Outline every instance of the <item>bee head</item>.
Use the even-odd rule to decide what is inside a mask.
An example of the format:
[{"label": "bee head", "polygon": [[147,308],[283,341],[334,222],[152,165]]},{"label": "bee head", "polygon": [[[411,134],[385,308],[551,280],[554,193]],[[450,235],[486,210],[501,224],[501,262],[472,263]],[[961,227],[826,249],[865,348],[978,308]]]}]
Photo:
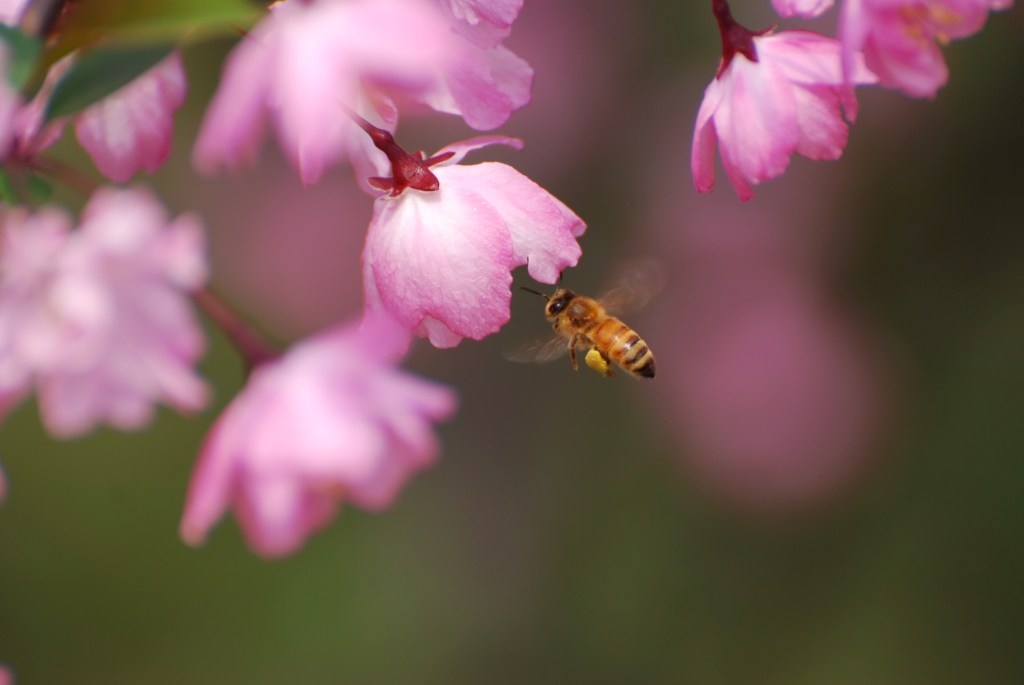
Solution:
[{"label": "bee head", "polygon": [[577,295],[572,291],[560,287],[550,298],[545,308],[545,313],[548,318],[556,318]]},{"label": "bee head", "polygon": [[521,287],[522,290],[545,298],[548,302],[545,307],[545,315],[550,319],[556,318],[577,295],[572,291],[562,288],[557,289],[551,296],[529,288]]}]

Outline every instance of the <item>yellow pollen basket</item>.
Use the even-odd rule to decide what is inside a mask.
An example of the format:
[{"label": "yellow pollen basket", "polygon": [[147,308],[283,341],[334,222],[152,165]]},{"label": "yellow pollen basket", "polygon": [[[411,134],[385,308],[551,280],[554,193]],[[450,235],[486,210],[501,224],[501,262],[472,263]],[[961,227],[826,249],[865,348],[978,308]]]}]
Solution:
[{"label": "yellow pollen basket", "polygon": [[613,374],[609,368],[609,364],[600,352],[595,348],[591,348],[585,356],[585,363],[592,369],[602,375],[607,376],[612,376]]}]

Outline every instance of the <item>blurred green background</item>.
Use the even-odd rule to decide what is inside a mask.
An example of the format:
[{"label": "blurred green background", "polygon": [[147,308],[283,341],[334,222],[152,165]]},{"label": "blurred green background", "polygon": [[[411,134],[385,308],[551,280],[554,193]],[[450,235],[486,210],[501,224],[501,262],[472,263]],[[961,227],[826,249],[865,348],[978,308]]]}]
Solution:
[{"label": "blurred green background", "polygon": [[[243,381],[234,353],[215,332],[203,368],[216,390],[216,405],[197,418],[163,412],[150,430],[129,436],[102,429],[84,440],[57,442],[42,432],[34,404],[20,406],[0,430],[0,456],[10,489],[0,509],[0,656],[22,684],[239,683],[479,684],[564,683],[1021,683],[1024,679],[1024,241],[1020,194],[1024,153],[1024,17],[1019,9],[993,16],[982,33],[946,49],[952,79],[933,102],[911,101],[891,91],[861,91],[861,113],[843,160],[827,164],[795,160],[786,176],[757,188],[758,198],[740,207],[722,174],[712,197],[694,197],[688,168],[690,131],[700,96],[718,61],[717,31],[703,3],[527,0],[509,45],[536,68],[535,100],[502,130],[527,139],[524,153],[494,152],[560,197],[589,223],[581,266],[565,278],[583,292],[595,292],[626,256],[662,254],[675,281],[634,323],[658,354],[659,379],[650,384],[572,372],[566,361],[529,368],[504,362],[501,350],[545,332],[537,300],[515,293],[512,322],[496,337],[443,352],[418,345],[408,366],[458,389],[462,409],[440,432],[444,450],[438,465],[413,480],[394,508],[373,516],[350,508],[294,557],[269,563],[250,553],[229,518],[200,550],[183,546],[176,531],[191,468],[207,427]],[[782,231],[799,224],[786,249],[814,251],[811,282],[825,301],[856,318],[876,341],[880,420],[861,465],[838,482],[801,500],[751,501],[700,475],[675,396],[689,351],[674,330],[685,274],[702,259],[676,238],[698,213],[702,224],[717,232],[716,213],[730,212],[720,231]],[[185,52],[192,92],[179,120],[175,156],[154,182],[175,212],[197,208],[209,223],[216,283],[280,339],[291,339],[359,310],[358,252],[370,205],[343,170],[305,191],[269,148],[263,169],[209,182],[190,172],[189,146],[229,45],[212,42]],[[426,116],[404,122],[398,139],[411,148],[433,149],[469,134],[454,121]],[[754,27],[774,22],[767,3],[734,3],[734,15]],[[247,201],[280,207],[275,218],[257,226]],[[658,202],[678,208],[678,224],[666,222]],[[66,140],[62,153],[82,161]]]}]

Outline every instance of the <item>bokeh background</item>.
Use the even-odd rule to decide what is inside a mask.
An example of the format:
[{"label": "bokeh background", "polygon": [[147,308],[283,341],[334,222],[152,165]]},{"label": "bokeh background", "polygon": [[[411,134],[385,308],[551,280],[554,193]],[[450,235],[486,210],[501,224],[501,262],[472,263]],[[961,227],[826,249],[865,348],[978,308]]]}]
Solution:
[{"label": "bokeh background", "polygon": [[[187,549],[177,537],[178,518],[197,449],[214,416],[243,382],[238,359],[216,332],[202,368],[216,388],[216,405],[196,418],[163,412],[150,430],[128,436],[104,430],[77,441],[57,442],[42,432],[34,405],[22,405],[0,430],[0,455],[10,488],[0,510],[0,656],[22,684],[281,683],[392,685],[566,683],[1024,683],[1024,225],[1021,196],[1024,148],[1024,17],[1020,8],[992,16],[982,34],[947,47],[952,79],[931,103],[876,89],[861,91],[861,115],[840,163],[793,162],[785,177],[758,187],[755,201],[740,204],[723,176],[712,196],[695,196],[688,167],[693,118],[719,55],[717,30],[704,3],[528,0],[508,44],[536,68],[534,101],[501,130],[526,139],[526,150],[475,155],[510,162],[568,203],[589,223],[581,265],[565,275],[565,285],[594,294],[630,259],[656,257],[668,274],[668,285],[644,311],[628,319],[658,355],[658,378],[651,383],[572,372],[566,360],[543,366],[512,365],[501,352],[546,333],[537,298],[516,291],[512,321],[499,335],[446,352],[418,345],[408,366],[458,389],[462,410],[442,429],[443,459],[413,482],[393,509],[372,516],[351,508],[295,557],[269,563],[248,552],[233,521],[225,520],[202,549]],[[283,342],[357,313],[360,303],[358,257],[370,205],[344,170],[305,190],[269,147],[259,168],[217,179],[198,178],[189,168],[189,146],[230,42],[212,42],[185,52],[192,92],[179,118],[174,157],[151,181],[175,211],[198,210],[207,221],[218,287]],[[428,151],[471,134],[453,120],[424,115],[403,120],[399,142]],[[775,22],[767,2],[735,1],[734,15],[752,28]],[[61,154],[87,165],[67,140]],[[831,33],[835,13],[817,26]]]}]

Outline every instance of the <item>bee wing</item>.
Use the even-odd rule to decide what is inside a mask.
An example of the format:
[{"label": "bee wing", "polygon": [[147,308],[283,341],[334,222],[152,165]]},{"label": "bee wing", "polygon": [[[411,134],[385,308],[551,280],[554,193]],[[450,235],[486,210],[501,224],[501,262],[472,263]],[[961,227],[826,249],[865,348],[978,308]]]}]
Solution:
[{"label": "bee wing", "polygon": [[618,314],[640,309],[665,286],[667,278],[663,264],[652,259],[630,261],[618,269],[613,281],[613,286],[598,299],[609,313]]},{"label": "bee wing", "polygon": [[502,353],[504,357],[510,361],[520,363],[544,363],[553,361],[567,352],[568,344],[566,340],[560,337],[555,337],[539,340]]}]

